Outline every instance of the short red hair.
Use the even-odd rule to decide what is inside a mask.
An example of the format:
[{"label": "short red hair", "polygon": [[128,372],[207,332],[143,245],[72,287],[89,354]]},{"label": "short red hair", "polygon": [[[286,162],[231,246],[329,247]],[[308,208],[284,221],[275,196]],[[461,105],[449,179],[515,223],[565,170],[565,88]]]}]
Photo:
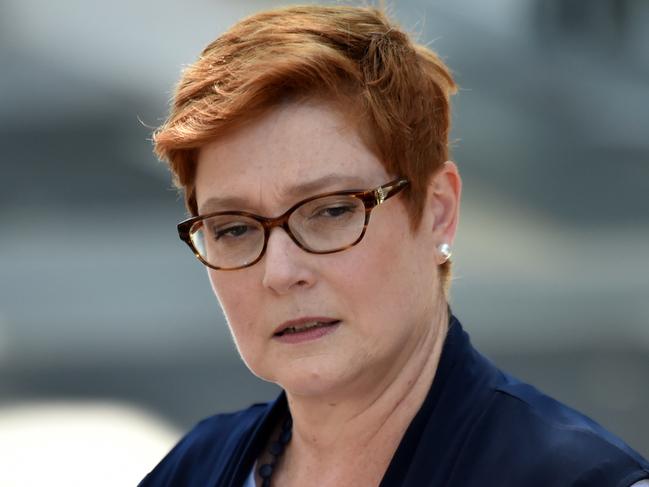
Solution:
[{"label": "short red hair", "polygon": [[[414,42],[378,9],[340,6],[330,7],[313,5],[283,8],[259,13],[240,21],[205,48],[198,60],[184,71],[177,87],[168,119],[153,135],[155,152],[159,158],[168,162],[176,185],[184,191],[186,205],[192,216],[197,214],[194,184],[196,158],[199,148],[288,99],[320,98],[338,104],[344,114],[361,122],[357,125],[369,148],[375,152],[390,174],[407,178],[412,183],[404,195],[414,230],[419,226],[429,181],[434,173],[448,158],[450,119],[449,98],[457,89],[447,67],[433,51]],[[450,262],[440,268],[445,282],[450,275]]]}]

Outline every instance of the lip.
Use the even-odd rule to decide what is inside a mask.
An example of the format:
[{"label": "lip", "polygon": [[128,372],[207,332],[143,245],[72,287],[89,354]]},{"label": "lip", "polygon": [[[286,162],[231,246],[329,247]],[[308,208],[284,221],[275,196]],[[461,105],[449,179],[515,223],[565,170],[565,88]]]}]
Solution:
[{"label": "lip", "polygon": [[323,323],[331,323],[338,322],[341,321],[335,318],[319,316],[315,316],[311,317],[303,317],[298,319],[292,320],[287,321],[283,323],[276,328],[273,333],[273,337],[276,337],[285,330],[290,327],[298,327],[307,323],[310,323],[315,321]]},{"label": "lip", "polygon": [[272,339],[284,344],[295,345],[308,342],[312,342],[324,337],[327,335],[334,333],[341,323],[340,321],[336,321],[326,326],[307,329],[306,330],[293,333],[288,333],[281,335],[274,335]]}]

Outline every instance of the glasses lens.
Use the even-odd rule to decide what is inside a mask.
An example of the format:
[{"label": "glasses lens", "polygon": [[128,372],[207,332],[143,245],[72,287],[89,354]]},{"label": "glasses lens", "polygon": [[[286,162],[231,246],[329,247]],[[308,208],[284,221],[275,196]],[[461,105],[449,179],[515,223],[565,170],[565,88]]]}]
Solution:
[{"label": "glasses lens", "polygon": [[344,248],[354,243],[362,234],[365,222],[365,208],[363,203],[359,198],[345,195],[332,195],[309,201],[297,208],[290,217],[288,222],[292,232],[302,245],[315,252],[328,252]]},{"label": "glasses lens", "polygon": [[238,215],[220,215],[197,221],[190,231],[190,236],[193,243],[203,260],[213,266],[225,269],[235,268],[244,266],[255,260],[261,253],[264,243],[264,230],[261,224],[252,218]]}]

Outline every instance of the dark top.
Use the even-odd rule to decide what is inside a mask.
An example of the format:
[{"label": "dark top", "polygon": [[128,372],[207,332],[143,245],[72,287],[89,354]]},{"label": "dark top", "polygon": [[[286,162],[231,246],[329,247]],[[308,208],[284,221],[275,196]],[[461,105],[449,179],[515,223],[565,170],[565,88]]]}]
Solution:
[{"label": "dark top", "polygon": [[[636,481],[649,477],[649,463],[619,439],[585,416],[501,371],[474,349],[457,319],[451,315],[449,329],[433,384],[421,408],[410,423],[379,487],[478,487],[495,486],[556,487],[560,486],[599,487],[628,487]],[[240,412],[217,415],[202,421],[180,441],[141,483],[141,487],[181,486],[186,487],[241,487],[273,429],[287,413],[287,401],[283,392],[274,402],[258,404]]]}]

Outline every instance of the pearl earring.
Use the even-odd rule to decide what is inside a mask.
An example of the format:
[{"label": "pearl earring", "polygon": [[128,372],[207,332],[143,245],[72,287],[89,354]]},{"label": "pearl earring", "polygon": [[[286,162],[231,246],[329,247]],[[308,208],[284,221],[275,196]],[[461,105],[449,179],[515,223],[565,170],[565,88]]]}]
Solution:
[{"label": "pearl earring", "polygon": [[452,254],[449,243],[443,243],[438,246],[438,250],[442,256],[443,258],[443,262],[441,263],[445,263],[451,256]]}]

